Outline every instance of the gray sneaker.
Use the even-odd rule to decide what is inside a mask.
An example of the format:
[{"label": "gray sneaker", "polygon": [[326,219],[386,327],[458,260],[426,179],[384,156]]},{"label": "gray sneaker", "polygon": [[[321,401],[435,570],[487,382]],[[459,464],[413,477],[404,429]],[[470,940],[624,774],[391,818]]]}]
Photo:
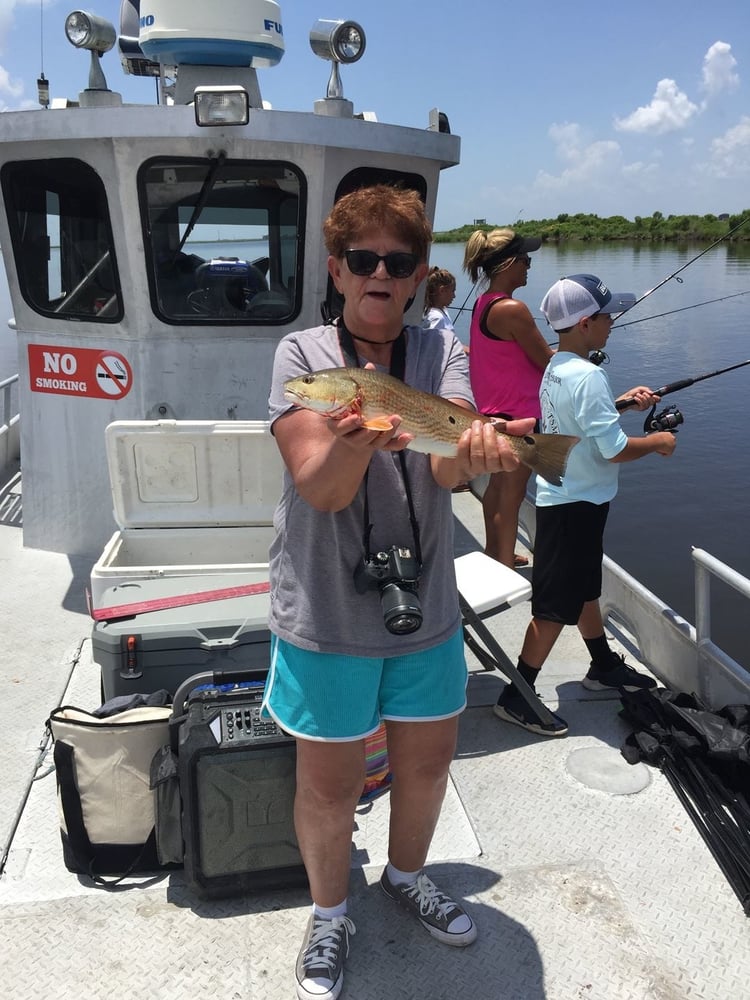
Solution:
[{"label": "gray sneaker", "polygon": [[381,877],[380,884],[386,895],[400,903],[408,910],[414,914],[431,935],[441,942],[452,946],[465,947],[477,938],[477,928],[466,912],[449,897],[438,889],[424,872],[419,875],[414,885],[395,885],[390,882],[386,868]]},{"label": "gray sneaker", "polygon": [[325,920],[311,914],[296,964],[297,1000],[337,1000],[343,985],[343,965],[348,953],[348,937],[355,934],[355,926],[350,918],[343,916]]}]

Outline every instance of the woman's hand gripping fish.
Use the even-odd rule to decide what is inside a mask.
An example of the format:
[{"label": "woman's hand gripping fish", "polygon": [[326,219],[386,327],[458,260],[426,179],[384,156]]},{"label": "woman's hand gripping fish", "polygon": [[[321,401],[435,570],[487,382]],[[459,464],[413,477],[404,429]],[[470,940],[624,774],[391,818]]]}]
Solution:
[{"label": "woman's hand gripping fish", "polygon": [[[390,415],[398,415],[402,421],[399,431],[413,436],[407,447],[414,451],[448,457],[455,456],[459,439],[464,431],[471,427],[473,421],[493,422],[491,418],[461,407],[445,399],[416,389],[385,373],[361,368],[333,368],[307,374],[285,382],[285,398],[298,406],[330,417],[339,418],[353,412],[360,412],[366,428],[380,431],[391,430]],[[519,460],[552,484],[560,486],[570,450],[580,439],[574,436],[536,433],[516,436],[497,431],[499,435],[507,440]]]}]

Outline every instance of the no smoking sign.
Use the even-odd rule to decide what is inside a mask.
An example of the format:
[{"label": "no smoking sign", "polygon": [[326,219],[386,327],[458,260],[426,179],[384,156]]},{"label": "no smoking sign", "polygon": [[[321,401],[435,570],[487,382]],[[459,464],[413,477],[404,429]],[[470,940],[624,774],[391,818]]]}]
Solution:
[{"label": "no smoking sign", "polygon": [[54,347],[47,345],[28,345],[30,384],[31,391],[36,392],[98,398],[119,399],[127,395],[132,386],[133,378],[131,366],[124,356],[115,351],[88,348]]}]

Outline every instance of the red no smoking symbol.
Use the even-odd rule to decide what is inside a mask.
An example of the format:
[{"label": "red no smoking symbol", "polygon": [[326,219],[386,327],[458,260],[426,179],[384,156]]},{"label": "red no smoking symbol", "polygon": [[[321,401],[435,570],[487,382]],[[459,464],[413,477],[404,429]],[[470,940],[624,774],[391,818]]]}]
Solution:
[{"label": "red no smoking symbol", "polygon": [[126,359],[121,355],[103,351],[95,366],[95,374],[98,388],[108,396],[119,398],[127,394],[131,386],[132,380],[132,372]]}]

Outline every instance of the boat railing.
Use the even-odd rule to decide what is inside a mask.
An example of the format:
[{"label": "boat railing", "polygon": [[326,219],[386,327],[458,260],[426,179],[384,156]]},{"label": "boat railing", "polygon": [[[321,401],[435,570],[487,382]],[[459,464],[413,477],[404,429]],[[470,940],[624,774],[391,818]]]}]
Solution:
[{"label": "boat railing", "polygon": [[[701,549],[694,549],[696,626],[692,624],[661,600],[621,566],[605,555],[603,562],[601,609],[607,628],[647,666],[661,682],[674,690],[696,695],[710,708],[717,709],[730,704],[743,704],[750,701],[750,671],[720,648],[711,636],[711,583],[715,579],[731,587],[743,598],[750,601],[750,580]],[[533,501],[527,496],[519,513],[519,521],[532,549],[536,523]]]},{"label": "boat railing", "polygon": [[[702,700],[711,705],[730,704],[733,700],[727,700],[724,691],[725,686],[747,685],[748,672],[713,641],[711,633],[711,585],[714,578],[733,589],[750,602],[750,580],[701,548],[692,548],[695,576],[696,638],[699,674],[703,681]],[[743,703],[748,699],[745,697],[739,700]]]},{"label": "boat railing", "polygon": [[4,471],[10,464],[17,461],[20,456],[20,418],[17,405],[17,385],[19,378],[17,374],[0,381],[0,471]]}]

